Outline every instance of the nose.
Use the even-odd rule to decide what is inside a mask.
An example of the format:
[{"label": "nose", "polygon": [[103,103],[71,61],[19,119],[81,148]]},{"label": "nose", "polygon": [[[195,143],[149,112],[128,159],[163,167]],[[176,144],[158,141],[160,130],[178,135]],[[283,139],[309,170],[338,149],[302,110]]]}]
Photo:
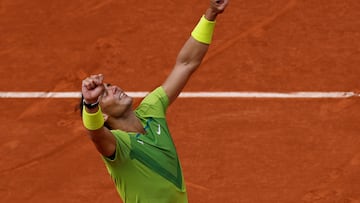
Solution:
[{"label": "nose", "polygon": [[117,89],[115,88],[117,87],[112,87],[111,90],[113,94],[115,94]]},{"label": "nose", "polygon": [[109,86],[108,89],[112,94],[115,94],[116,92],[116,88],[113,86]]}]

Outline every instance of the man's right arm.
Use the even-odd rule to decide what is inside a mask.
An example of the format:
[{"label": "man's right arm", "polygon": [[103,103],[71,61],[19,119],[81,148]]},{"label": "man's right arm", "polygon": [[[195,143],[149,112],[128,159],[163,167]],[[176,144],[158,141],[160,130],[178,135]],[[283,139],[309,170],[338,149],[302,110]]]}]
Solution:
[{"label": "man's right arm", "polygon": [[[114,136],[111,131],[104,126],[104,119],[99,105],[97,105],[92,108],[89,108],[85,106],[83,108],[83,114],[82,116],[84,125],[88,133],[88,135],[96,147],[100,154],[106,157],[109,157],[113,155],[116,149],[116,140]],[[104,90],[103,77],[100,73],[99,75],[93,75],[83,80],[82,85],[82,93],[84,98],[84,102],[88,104],[96,103]]]},{"label": "man's right arm", "polygon": [[106,157],[110,157],[111,156],[115,153],[116,149],[116,140],[114,136],[109,129],[108,129],[104,127],[99,128],[101,129],[95,130],[88,130],[88,134],[90,138],[96,147],[99,153]]}]

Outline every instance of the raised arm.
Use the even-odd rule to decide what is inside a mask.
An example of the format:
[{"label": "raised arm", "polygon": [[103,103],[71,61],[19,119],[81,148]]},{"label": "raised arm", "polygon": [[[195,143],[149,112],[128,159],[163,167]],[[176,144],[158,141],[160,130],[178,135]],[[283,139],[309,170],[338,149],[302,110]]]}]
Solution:
[{"label": "raised arm", "polygon": [[104,91],[105,87],[103,81],[103,77],[102,73],[97,75],[93,75],[87,78],[82,81],[82,92],[84,105],[82,111],[82,117],[85,128],[87,129],[88,135],[96,147],[100,154],[107,157],[112,156],[114,152],[116,147],[116,141],[110,130],[104,127],[104,118],[99,105],[100,98],[99,98]]},{"label": "raised arm", "polygon": [[211,0],[209,8],[206,11],[204,15],[195,28],[190,37],[186,42],[180,51],[177,57],[175,65],[172,71],[165,81],[162,85],[165,91],[169,98],[171,104],[178,96],[184,87],[194,71],[199,67],[204,57],[208,50],[209,45],[210,45],[216,18],[218,14],[222,13],[225,9],[227,5],[229,0]]}]

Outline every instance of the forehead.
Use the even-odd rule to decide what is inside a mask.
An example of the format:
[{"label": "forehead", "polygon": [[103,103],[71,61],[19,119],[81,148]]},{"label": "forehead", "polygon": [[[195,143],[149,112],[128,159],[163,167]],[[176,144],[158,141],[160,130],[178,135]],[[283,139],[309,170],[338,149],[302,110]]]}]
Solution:
[{"label": "forehead", "polygon": [[101,94],[102,95],[106,94],[108,91],[109,87],[111,87],[111,84],[107,83],[105,83],[103,84],[105,88],[103,90]]}]

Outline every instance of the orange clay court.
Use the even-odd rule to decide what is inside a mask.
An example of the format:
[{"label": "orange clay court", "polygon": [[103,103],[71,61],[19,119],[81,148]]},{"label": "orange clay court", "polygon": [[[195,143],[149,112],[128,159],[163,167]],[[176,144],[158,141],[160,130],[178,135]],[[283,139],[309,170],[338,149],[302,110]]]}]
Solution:
[{"label": "orange clay court", "polygon": [[[190,203],[310,203],[360,203],[360,104],[358,95],[347,98],[180,98],[168,110],[168,121],[183,167]],[[117,84],[127,91],[149,91],[162,83],[173,66],[177,53],[206,8],[208,1],[146,1],[93,0],[54,1],[42,0],[0,0],[0,92],[80,92],[81,80],[89,74],[103,73],[107,82]],[[231,0],[225,13],[219,16],[212,45],[202,65],[185,88],[185,92],[317,92],[358,92],[360,80],[360,2],[356,0]],[[15,98],[1,97],[0,122],[0,202],[9,203],[31,202],[72,203],[84,203],[121,202],[110,177],[97,151],[86,135],[76,106],[79,98]]]}]

